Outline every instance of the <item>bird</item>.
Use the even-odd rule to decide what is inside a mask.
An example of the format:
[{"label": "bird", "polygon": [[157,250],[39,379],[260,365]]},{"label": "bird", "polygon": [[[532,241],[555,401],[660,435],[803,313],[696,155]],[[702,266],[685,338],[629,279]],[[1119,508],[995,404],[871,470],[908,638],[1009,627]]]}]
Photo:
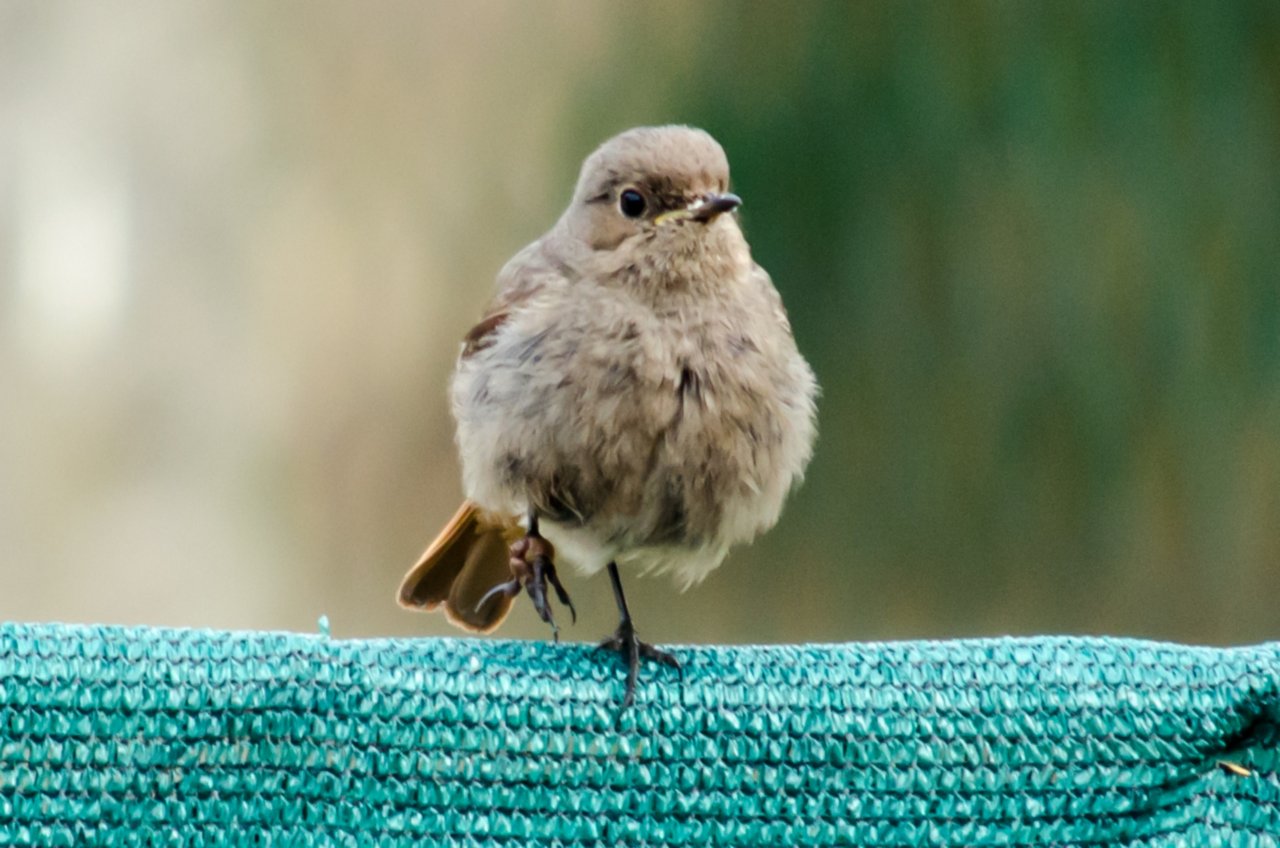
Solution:
[{"label": "bird", "polygon": [[680,669],[676,656],[638,638],[619,573],[670,574],[683,590],[701,581],[736,545],[749,542],[776,524],[787,495],[800,483],[816,442],[817,380],[797,347],[783,303],[768,274],[754,261],[740,224],[740,198],[730,191],[728,158],[718,141],[700,128],[670,125],[633,128],[608,139],[584,160],[569,206],[546,234],[515,254],[500,270],[491,304],[463,339],[449,388],[465,501],[403,579],[396,598],[404,608],[442,610],[449,621],[469,631],[488,634],[502,622],[522,590],[559,640],[551,595],[577,619],[576,609],[557,572],[556,561],[565,560],[586,574],[607,570],[619,616],[618,628],[598,646],[619,653],[627,666],[623,709],[633,703],[641,659]]}]

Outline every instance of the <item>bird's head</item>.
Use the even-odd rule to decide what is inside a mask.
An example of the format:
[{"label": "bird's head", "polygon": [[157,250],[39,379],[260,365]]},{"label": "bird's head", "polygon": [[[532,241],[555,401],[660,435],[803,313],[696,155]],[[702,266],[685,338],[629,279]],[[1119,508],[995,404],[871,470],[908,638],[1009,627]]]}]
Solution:
[{"label": "bird's head", "polygon": [[611,266],[639,268],[642,276],[667,276],[697,273],[696,264],[726,259],[747,251],[734,212],[742,201],[729,191],[729,167],[723,148],[705,131],[684,126],[634,128],[605,142],[584,161],[572,203],[560,222],[574,240]]}]

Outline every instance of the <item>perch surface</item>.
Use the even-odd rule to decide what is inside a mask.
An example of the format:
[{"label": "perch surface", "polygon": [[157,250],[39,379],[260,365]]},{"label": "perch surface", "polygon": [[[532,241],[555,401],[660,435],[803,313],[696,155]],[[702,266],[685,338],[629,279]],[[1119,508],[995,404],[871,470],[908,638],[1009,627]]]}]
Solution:
[{"label": "perch surface", "polygon": [[1277,778],[1280,646],[1216,649],[1109,639],[1049,638],[813,646],[676,648],[685,671],[645,667],[634,707],[618,717],[623,675],[618,659],[580,646],[466,639],[342,640],[299,634],[0,624],[0,845],[69,846],[521,846],[1280,845],[1280,782]]}]

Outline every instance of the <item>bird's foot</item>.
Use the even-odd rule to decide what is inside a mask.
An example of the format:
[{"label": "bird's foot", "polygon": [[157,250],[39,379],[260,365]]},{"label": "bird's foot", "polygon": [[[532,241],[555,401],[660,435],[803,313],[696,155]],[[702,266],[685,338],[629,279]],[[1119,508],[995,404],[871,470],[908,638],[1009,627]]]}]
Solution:
[{"label": "bird's foot", "polygon": [[548,597],[548,585],[553,590],[560,603],[570,610],[572,621],[576,623],[576,610],[570,597],[558,577],[554,563],[554,547],[534,531],[510,544],[510,563],[512,579],[493,587],[479,601],[477,608],[482,607],[493,595],[502,594],[509,598],[514,597],[523,589],[528,593],[540,618],[552,627],[554,640],[558,641],[559,628],[555,621]]},{"label": "bird's foot", "polygon": [[627,664],[626,688],[622,708],[624,710],[633,703],[638,672],[641,659],[655,661],[680,671],[681,667],[679,662],[673,655],[639,639],[630,618],[623,618],[613,635],[599,643],[596,650],[608,650],[618,652]]}]

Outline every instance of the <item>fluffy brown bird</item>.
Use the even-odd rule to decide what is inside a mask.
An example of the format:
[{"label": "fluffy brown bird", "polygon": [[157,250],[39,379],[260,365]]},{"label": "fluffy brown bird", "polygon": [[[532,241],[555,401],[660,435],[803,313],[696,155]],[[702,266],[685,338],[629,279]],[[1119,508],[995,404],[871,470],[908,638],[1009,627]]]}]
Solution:
[{"label": "fluffy brown bird", "polygon": [[681,126],[635,128],[608,140],[585,160],[570,207],[548,233],[516,254],[498,274],[496,297],[480,322],[465,336],[450,390],[467,500],[400,585],[399,603],[426,611],[441,606],[452,623],[476,632],[490,632],[504,619],[516,594],[527,590],[541,618],[556,629],[548,592],[575,613],[554,567],[555,551],[588,574],[607,567],[621,619],[616,633],[600,645],[621,652],[628,666],[624,706],[632,701],[641,657],[679,667],[673,656],[637,639],[618,571],[670,572],[687,588],[720,564],[731,546],[751,540],[777,522],[786,494],[798,483],[810,458],[815,434],[815,376],[797,348],[780,298],[768,275],[752,259],[734,211],[742,201],[729,191],[729,165],[720,144],[702,130]]}]

